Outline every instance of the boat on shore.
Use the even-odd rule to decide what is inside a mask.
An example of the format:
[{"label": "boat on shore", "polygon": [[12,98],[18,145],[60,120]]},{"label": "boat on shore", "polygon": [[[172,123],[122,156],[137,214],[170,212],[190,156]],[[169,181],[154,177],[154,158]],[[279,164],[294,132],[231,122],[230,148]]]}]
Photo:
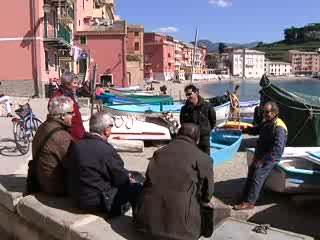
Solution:
[{"label": "boat on shore", "polygon": [[[298,147],[296,148],[286,147],[283,156],[281,160],[272,171],[265,184],[265,187],[275,192],[292,194],[293,193],[309,193],[320,192],[320,160],[314,157],[315,156],[309,153],[313,152],[320,151],[320,147]],[[248,166],[252,163],[252,159],[254,154],[254,149],[247,149],[247,156]]]},{"label": "boat on shore", "polygon": [[215,166],[225,163],[225,162],[233,159],[233,158],[236,154],[241,144],[243,137],[243,135],[241,131],[237,130],[215,130],[211,132],[210,147],[210,155],[213,160]]},{"label": "boat on shore", "polygon": [[242,116],[253,115],[254,113],[255,108],[260,105],[260,100],[253,100],[251,101],[240,101],[239,103],[240,111],[240,115]]},{"label": "boat on shore", "polygon": [[[113,115],[119,115],[119,116],[123,115],[128,116],[132,115],[135,116],[142,116],[154,118],[160,118],[163,113],[170,112],[172,113],[174,119],[179,122],[180,120],[180,112],[183,104],[164,105],[155,105],[145,104],[143,105],[120,105],[104,106],[105,111],[109,112]],[[216,114],[217,125],[223,123],[225,123],[228,117],[230,109],[230,101],[219,106],[214,107]]]}]

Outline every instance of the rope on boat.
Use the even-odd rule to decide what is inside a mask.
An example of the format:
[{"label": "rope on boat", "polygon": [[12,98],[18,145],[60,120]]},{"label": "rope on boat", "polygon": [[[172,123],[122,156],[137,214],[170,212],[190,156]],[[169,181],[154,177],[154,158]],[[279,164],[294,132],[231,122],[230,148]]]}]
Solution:
[{"label": "rope on boat", "polygon": [[[135,120],[137,119],[133,116],[112,116],[112,117],[114,121],[115,126],[118,128],[122,127],[124,123],[127,129],[132,129],[132,128],[134,124],[134,120]],[[130,121],[128,120],[131,120],[131,124],[129,124]],[[122,121],[119,121],[120,120]]]},{"label": "rope on boat", "polygon": [[253,231],[260,234],[267,234],[269,229],[270,229],[271,226],[268,224],[262,224],[257,226],[251,231]]}]

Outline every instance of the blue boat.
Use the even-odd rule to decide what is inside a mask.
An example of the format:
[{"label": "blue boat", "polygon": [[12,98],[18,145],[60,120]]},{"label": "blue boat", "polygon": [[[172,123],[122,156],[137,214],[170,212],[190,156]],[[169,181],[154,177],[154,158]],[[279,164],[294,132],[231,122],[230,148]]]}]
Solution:
[{"label": "blue boat", "polygon": [[231,130],[227,129],[229,130],[215,130],[211,132],[211,141],[210,145],[211,149],[210,151],[210,155],[214,162],[214,166],[216,166],[233,159],[233,158],[236,154],[237,153],[242,141],[243,137],[243,135],[241,131],[237,130]]}]

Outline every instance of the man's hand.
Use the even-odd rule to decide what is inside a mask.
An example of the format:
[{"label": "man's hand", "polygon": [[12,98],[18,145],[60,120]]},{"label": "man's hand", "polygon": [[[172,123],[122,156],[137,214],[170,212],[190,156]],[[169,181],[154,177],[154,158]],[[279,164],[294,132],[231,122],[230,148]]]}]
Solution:
[{"label": "man's hand", "polygon": [[132,183],[137,183],[137,182],[134,178],[133,179],[131,174],[130,174],[128,176],[131,184]]},{"label": "man's hand", "polygon": [[262,160],[254,159],[253,162],[253,166],[256,168],[261,168],[263,165],[264,164]]}]

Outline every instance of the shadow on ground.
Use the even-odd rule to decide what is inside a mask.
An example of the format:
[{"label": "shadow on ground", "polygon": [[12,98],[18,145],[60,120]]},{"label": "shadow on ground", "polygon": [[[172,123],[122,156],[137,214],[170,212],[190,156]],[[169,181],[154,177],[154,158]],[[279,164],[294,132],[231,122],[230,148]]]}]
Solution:
[{"label": "shadow on ground", "polygon": [[320,218],[320,209],[317,204],[305,204],[298,206],[289,200],[290,201],[285,201],[277,202],[277,204],[258,212],[249,218],[248,221],[260,224],[269,224],[273,227],[278,228],[284,230],[319,238],[320,236],[319,220]]},{"label": "shadow on ground", "polygon": [[9,175],[0,175],[0,184],[9,192],[19,192],[23,193],[25,191],[26,183],[26,176],[20,175],[13,174]]},{"label": "shadow on ground", "polygon": [[7,138],[2,138],[4,139],[0,139],[0,155],[6,156],[9,157],[15,157],[24,155],[17,149],[17,148],[13,139]]},{"label": "shadow on ground", "polygon": [[255,148],[257,139],[257,137],[246,135],[245,136],[242,141],[242,142],[238,151],[241,152],[246,152],[246,148]]}]

